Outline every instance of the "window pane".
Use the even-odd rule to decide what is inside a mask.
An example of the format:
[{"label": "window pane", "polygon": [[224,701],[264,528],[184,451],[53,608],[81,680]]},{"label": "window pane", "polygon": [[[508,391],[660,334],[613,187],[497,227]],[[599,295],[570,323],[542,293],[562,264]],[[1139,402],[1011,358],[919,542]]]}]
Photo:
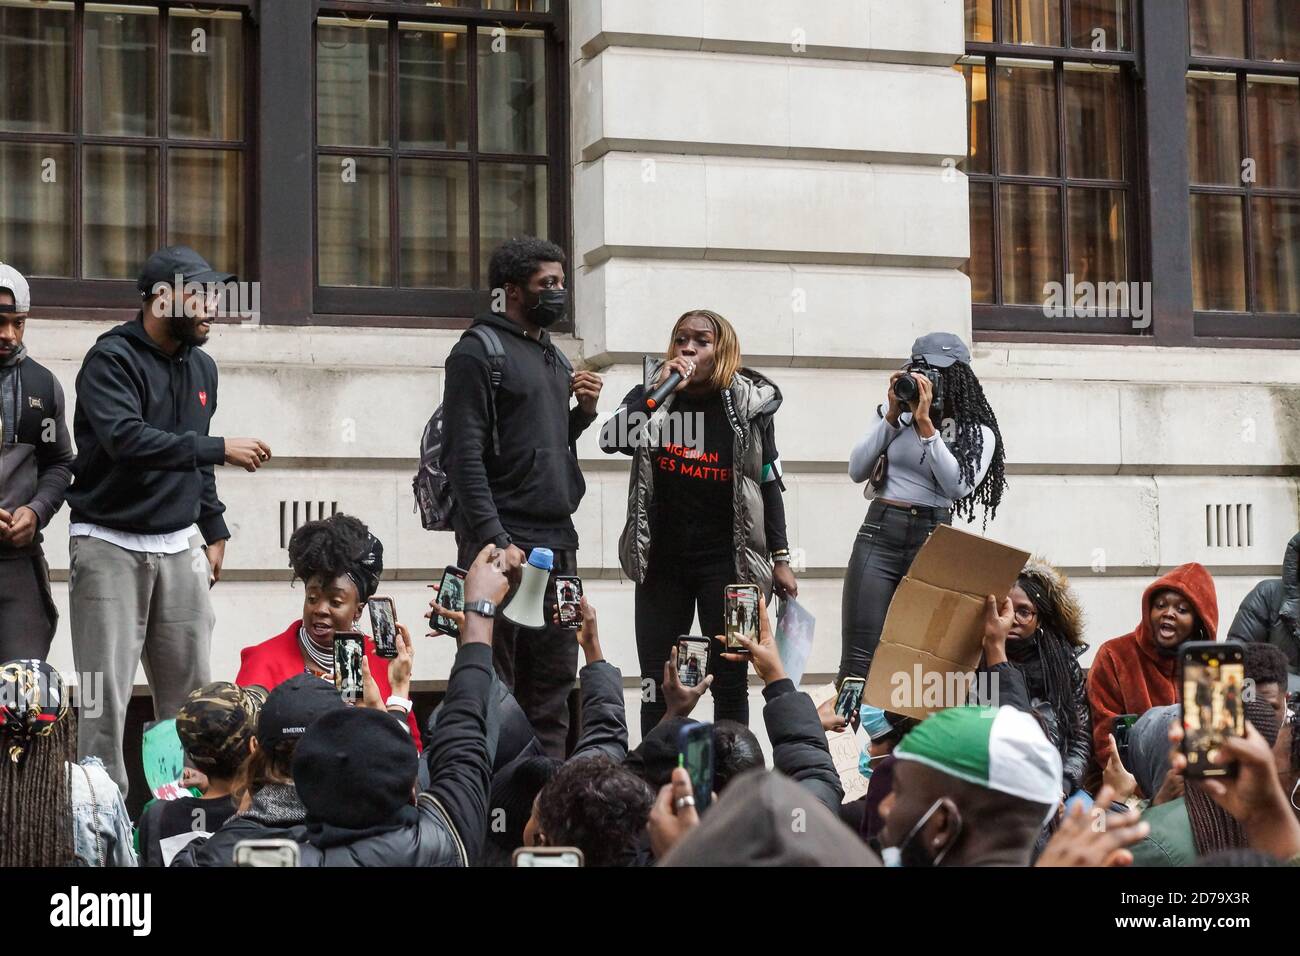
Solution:
[{"label": "window pane", "polygon": [[317,209],[319,284],[323,286],[389,286],[391,282],[391,262],[388,191],[389,187],[389,160],[381,157],[345,157],[324,155],[318,157]]},{"label": "window pane", "polygon": [[400,140],[402,147],[467,150],[469,141],[469,114],[467,62],[467,36],[464,28],[434,27],[403,23],[399,32],[399,76]]},{"label": "window pane", "polygon": [[993,38],[992,7],[992,0],[965,0],[965,36],[968,42],[991,42]]},{"label": "window pane", "polygon": [[73,157],[70,145],[0,143],[0,209],[0,260],[9,263],[27,276],[71,276],[73,272]]},{"label": "window pane", "polygon": [[1300,77],[1248,77],[1247,88],[1249,155],[1255,162],[1255,182],[1262,187],[1300,189]]},{"label": "window pane", "polygon": [[1072,47],[1102,51],[1127,51],[1132,48],[1128,28],[1128,0],[1071,0],[1071,43]]},{"label": "window pane", "polygon": [[1300,198],[1257,198],[1252,199],[1255,269],[1257,287],[1256,310],[1262,312],[1300,313]]},{"label": "window pane", "polygon": [[477,35],[479,117],[478,126],[480,150],[487,152],[543,154],[546,150],[545,121],[545,45],[542,33],[536,31],[506,30],[494,36],[492,32],[480,31]]},{"label": "window pane", "polygon": [[1080,189],[1069,189],[1070,271],[1076,282],[1106,283],[1111,282],[1128,282],[1126,239],[1125,192],[1118,190]]},{"label": "window pane", "polygon": [[400,167],[401,286],[405,287],[434,288],[471,288],[470,268],[469,179],[467,163],[418,160],[401,160]]},{"label": "window pane", "polygon": [[158,12],[152,8],[88,5],[85,13],[83,87],[85,132],[89,134],[135,136],[157,136],[158,34]]},{"label": "window pane", "polygon": [[240,273],[244,265],[242,253],[242,153],[230,150],[169,149],[168,154],[168,243],[188,245],[195,249],[219,271]]},{"label": "window pane", "polygon": [[1000,186],[1001,246],[1003,300],[1009,304],[1042,304],[1044,300],[1044,285],[1051,281],[1063,281],[1061,255],[1060,193],[1056,187],[1011,185],[1005,183]]},{"label": "window pane", "polygon": [[238,14],[193,15],[187,12],[173,11],[169,19],[169,135],[173,137],[229,141],[242,139],[242,20]]},{"label": "window pane", "polygon": [[32,9],[0,5],[0,83],[5,93],[0,98],[0,130],[20,132],[70,132],[72,111],[73,14],[71,3],[59,3]]},{"label": "window pane", "polygon": [[1068,175],[1073,178],[1120,180],[1124,179],[1124,116],[1122,75],[1118,67],[1092,67],[1081,64],[1070,64],[1064,69]]},{"label": "window pane", "polygon": [[959,65],[956,69],[963,74],[966,83],[968,114],[968,157],[960,166],[965,172],[988,173],[992,170],[990,153],[988,95],[986,69],[982,62],[978,64]]},{"label": "window pane", "polygon": [[86,146],[83,153],[82,242],[82,273],[85,278],[135,279],[148,255],[158,248],[158,151],[153,148],[105,146]]},{"label": "window pane", "polygon": [[1012,66],[998,65],[997,70],[999,173],[1016,175],[1057,176],[1058,170],[1057,109],[1054,72],[1051,63],[1032,61],[1016,61]]},{"label": "window pane", "polygon": [[1000,0],[1001,6],[1003,42],[1051,46],[1058,47],[1062,45],[1061,0]]},{"label": "window pane", "polygon": [[485,163],[479,166],[480,212],[480,288],[487,284],[489,258],[494,248],[508,238],[520,235],[546,236],[548,231],[546,167],[539,165],[528,165]]},{"label": "window pane", "polygon": [[316,76],[317,141],[322,145],[387,146],[389,142],[388,45],[385,23],[373,21],[362,23],[322,17],[317,23]]},{"label": "window pane", "polygon": [[1245,25],[1243,0],[1187,0],[1192,55],[1237,58],[1245,58]]},{"label": "window pane", "polygon": [[1191,199],[1192,258],[1194,310],[1246,311],[1245,260],[1242,216],[1243,212],[1242,199],[1235,196],[1192,194]]},{"label": "window pane", "polygon": [[1253,0],[1253,29],[1254,43],[1253,58],[1267,61],[1280,60],[1294,62],[1300,61],[1300,13],[1294,0]]},{"label": "window pane", "polygon": [[[482,9],[542,13],[550,12],[549,0],[479,0]],[[463,6],[476,6],[474,0],[464,0]]]},{"label": "window pane", "polygon": [[978,303],[994,303],[994,267],[992,201],[993,188],[992,183],[970,182],[970,258],[962,270],[971,278],[972,301]]},{"label": "window pane", "polygon": [[1240,129],[1236,75],[1199,73],[1190,75],[1187,82],[1187,111],[1190,182],[1202,184],[1241,185]]}]

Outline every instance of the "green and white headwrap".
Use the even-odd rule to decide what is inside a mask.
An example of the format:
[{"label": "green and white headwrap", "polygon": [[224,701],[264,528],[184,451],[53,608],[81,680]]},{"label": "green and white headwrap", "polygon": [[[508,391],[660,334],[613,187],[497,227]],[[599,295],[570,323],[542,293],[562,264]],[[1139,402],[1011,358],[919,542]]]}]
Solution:
[{"label": "green and white headwrap", "polygon": [[1010,706],[997,707],[963,707],[946,709],[927,718],[903,738],[893,754],[897,759],[915,761],[972,784],[1050,807],[1049,818],[1062,798],[1062,763],[1060,755],[1033,717]]}]

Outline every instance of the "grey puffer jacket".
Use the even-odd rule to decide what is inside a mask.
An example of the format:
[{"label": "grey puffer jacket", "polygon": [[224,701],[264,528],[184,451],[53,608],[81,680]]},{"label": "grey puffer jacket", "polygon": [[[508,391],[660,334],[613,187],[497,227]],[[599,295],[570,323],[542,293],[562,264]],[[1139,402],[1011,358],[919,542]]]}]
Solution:
[{"label": "grey puffer jacket", "polygon": [[[780,408],[782,397],[779,388],[762,374],[747,368],[740,368],[722,397],[734,432],[733,455],[733,550],[736,556],[736,583],[757,584],[770,601],[773,567],[768,555],[763,504],[760,485],[763,469],[762,425]],[[651,451],[659,428],[674,404],[675,395],[669,395],[655,411],[646,427],[639,432],[629,479],[627,520],[619,541],[619,554],[622,570],[633,582],[642,583],[645,579],[651,540],[651,506],[653,494],[653,468]],[[643,384],[648,392],[665,360],[647,356],[643,369]]]}]

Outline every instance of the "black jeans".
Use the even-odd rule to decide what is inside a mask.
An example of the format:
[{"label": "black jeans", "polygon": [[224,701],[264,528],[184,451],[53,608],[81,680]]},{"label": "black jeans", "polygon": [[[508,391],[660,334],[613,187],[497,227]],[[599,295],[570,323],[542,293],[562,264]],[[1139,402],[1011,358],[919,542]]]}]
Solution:
[{"label": "black jeans", "polygon": [[[643,737],[660,722],[666,710],[662,686],[664,666],[679,636],[688,635],[698,608],[702,636],[713,637],[724,633],[725,586],[736,583],[736,570],[732,557],[704,563],[657,556],[652,551],[644,581],[635,588],[635,631],[642,679],[641,728]],[[707,673],[714,675],[712,687],[715,720],[729,719],[748,726],[748,663],[722,660],[720,656],[722,644],[712,641]]]},{"label": "black jeans", "polygon": [[0,557],[0,661],[19,659],[45,659],[53,640],[58,619],[58,613],[51,594],[46,561],[39,548],[35,554],[11,557]]},{"label": "black jeans", "polygon": [[880,639],[888,608],[898,584],[906,574],[916,554],[938,524],[951,524],[951,510],[924,507],[904,508],[873,500],[857,536],[845,576],[842,603],[842,653],[838,679],[848,676],[867,676],[872,658]]},{"label": "black jeans", "polygon": [[[498,614],[493,626],[493,659],[498,675],[511,691],[526,715],[540,744],[548,755],[563,759],[565,755],[570,717],[567,699],[575,686],[579,649],[573,629],[560,628],[552,622],[555,605],[555,575],[576,575],[576,552],[569,550],[553,550],[554,562],[544,601],[544,617],[549,624],[542,630],[522,629]],[[459,542],[458,566],[468,569],[479,551]]]}]

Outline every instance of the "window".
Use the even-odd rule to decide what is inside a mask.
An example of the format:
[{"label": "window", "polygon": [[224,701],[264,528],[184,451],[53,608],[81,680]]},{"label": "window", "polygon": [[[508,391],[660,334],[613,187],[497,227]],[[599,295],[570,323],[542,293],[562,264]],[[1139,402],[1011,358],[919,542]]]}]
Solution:
[{"label": "window", "polygon": [[1192,298],[1198,332],[1231,336],[1300,335],[1300,21],[1290,0],[1190,0],[1188,7],[1190,57],[1186,85],[1190,201]]},{"label": "window", "polygon": [[[467,316],[486,301],[488,257],[495,246],[512,235],[546,235],[567,246],[563,106],[557,78],[562,68],[550,18],[532,22],[455,19],[453,10],[439,10],[437,21],[335,14],[323,8],[315,26],[316,228],[315,232],[316,310],[368,314]],[[546,0],[487,0],[482,9],[550,14]]]},{"label": "window", "polygon": [[[1136,280],[1138,272],[1136,161],[1132,95],[1135,59],[1126,0],[966,0],[967,56],[957,65],[967,84],[969,147],[961,167],[970,181],[971,257],[965,270],[971,278],[975,328],[1056,331],[1132,331],[1132,320],[1096,306],[1094,298],[1075,297],[1075,288],[1103,289]],[[1050,283],[1056,283],[1065,298],[1052,298]]]},{"label": "window", "polygon": [[0,257],[33,277],[69,280],[61,305],[120,304],[124,282],[82,282],[74,280],[130,280],[131,287],[147,255],[162,244],[190,244],[222,271],[246,272],[251,255],[245,223],[250,158],[245,75],[245,24],[242,12],[133,4],[0,0],[0,73],[6,93],[0,105]]}]

